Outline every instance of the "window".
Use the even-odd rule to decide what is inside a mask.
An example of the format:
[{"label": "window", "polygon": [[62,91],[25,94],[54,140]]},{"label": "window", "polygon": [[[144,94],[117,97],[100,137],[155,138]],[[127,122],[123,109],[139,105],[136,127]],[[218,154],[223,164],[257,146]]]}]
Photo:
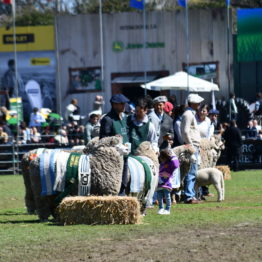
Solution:
[{"label": "window", "polygon": [[188,67],[186,63],[183,63],[183,70],[193,76],[201,78],[215,83],[218,84],[218,62],[204,62],[202,63],[189,63],[189,65]]},{"label": "window", "polygon": [[101,68],[99,67],[92,67],[88,68],[69,68],[70,86],[70,92],[74,93],[79,92],[97,91],[101,91],[102,90],[101,81]]}]

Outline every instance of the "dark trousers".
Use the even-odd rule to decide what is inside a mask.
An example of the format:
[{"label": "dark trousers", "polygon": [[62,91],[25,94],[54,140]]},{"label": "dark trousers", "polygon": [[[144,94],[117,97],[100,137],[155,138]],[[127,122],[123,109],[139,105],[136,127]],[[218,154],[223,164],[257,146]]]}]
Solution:
[{"label": "dark trousers", "polygon": [[227,148],[227,163],[233,171],[238,171],[239,169],[239,161],[241,148],[239,147],[233,146],[231,146]]},{"label": "dark trousers", "polygon": [[127,186],[128,182],[128,158],[126,157],[124,157],[124,163],[123,168],[122,179],[121,186],[120,190],[119,195],[125,195],[125,190]]}]

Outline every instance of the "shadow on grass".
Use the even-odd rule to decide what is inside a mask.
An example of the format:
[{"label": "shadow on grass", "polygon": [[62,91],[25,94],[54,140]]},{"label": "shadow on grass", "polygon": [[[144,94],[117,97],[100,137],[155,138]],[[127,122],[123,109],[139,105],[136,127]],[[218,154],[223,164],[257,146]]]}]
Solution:
[{"label": "shadow on grass", "polygon": [[[49,219],[41,221],[40,219],[31,219],[32,216],[37,216],[33,214],[29,214],[25,212],[3,212],[5,213],[0,213],[0,225],[3,224],[37,224],[35,223],[44,224],[50,226],[62,226],[64,225],[60,223],[54,219]],[[3,220],[3,217],[10,217],[13,216],[30,216],[30,220],[28,217],[28,219],[14,220],[9,220],[8,218]]]},{"label": "shadow on grass", "polygon": [[0,213],[0,216],[14,216],[27,215],[31,215],[25,212],[24,213],[18,212],[6,212],[4,213]]},{"label": "shadow on grass", "polygon": [[[53,219],[42,221],[41,221],[38,219],[32,219],[12,220],[1,220],[1,218],[0,219],[0,225],[3,224],[42,224],[48,226],[64,226],[64,225],[58,222]],[[0,216],[1,217],[1,214]]]},{"label": "shadow on grass", "polygon": [[40,220],[9,220],[1,221],[0,219],[0,224],[31,224],[40,223]]}]

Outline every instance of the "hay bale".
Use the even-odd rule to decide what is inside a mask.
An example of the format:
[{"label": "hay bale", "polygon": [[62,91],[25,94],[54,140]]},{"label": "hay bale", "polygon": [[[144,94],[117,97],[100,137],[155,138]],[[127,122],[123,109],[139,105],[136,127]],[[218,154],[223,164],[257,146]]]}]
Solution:
[{"label": "hay bale", "polygon": [[84,224],[88,224],[92,225],[97,224],[135,224],[139,222],[140,218],[140,206],[138,201],[136,198],[132,197],[106,196],[107,197],[99,196],[92,196],[88,197],[84,196],[78,196],[74,197],[68,197],[63,200],[57,208],[58,218],[61,223],[65,225]]},{"label": "hay bale", "polygon": [[231,173],[230,169],[228,165],[220,165],[215,167],[222,172],[224,177],[224,180],[231,180]]}]

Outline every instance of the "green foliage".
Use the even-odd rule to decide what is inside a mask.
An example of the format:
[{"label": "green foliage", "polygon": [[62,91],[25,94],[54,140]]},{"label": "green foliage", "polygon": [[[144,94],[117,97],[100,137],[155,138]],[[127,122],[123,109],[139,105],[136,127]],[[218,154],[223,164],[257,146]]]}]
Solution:
[{"label": "green foliage", "polygon": [[19,26],[26,26],[45,25],[50,25],[54,24],[54,15],[52,11],[40,12],[36,10],[32,10],[34,11],[25,11],[21,14],[17,16],[16,21],[16,25]]}]

